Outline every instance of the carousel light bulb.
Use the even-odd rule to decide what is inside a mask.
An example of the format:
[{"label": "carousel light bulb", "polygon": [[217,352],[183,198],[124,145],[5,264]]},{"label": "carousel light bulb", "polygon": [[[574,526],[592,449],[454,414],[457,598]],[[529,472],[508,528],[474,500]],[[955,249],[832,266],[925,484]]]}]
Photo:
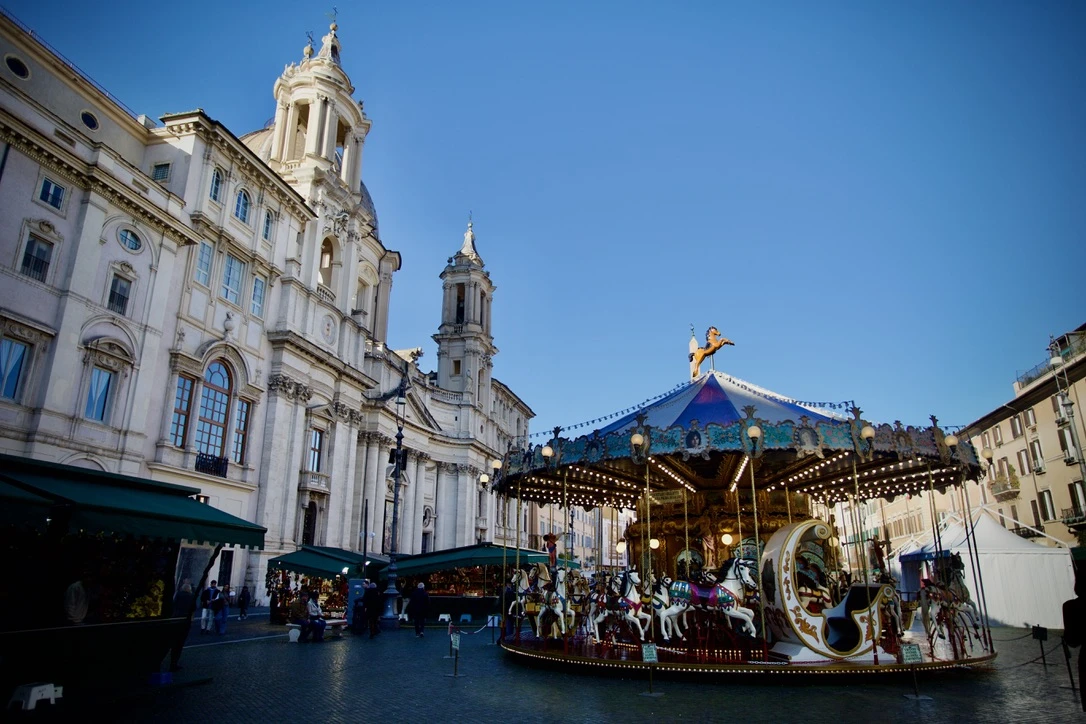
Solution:
[{"label": "carousel light bulb", "polygon": [[544,458],[549,460],[554,454],[554,450],[549,444],[543,447],[541,452]]},{"label": "carousel light bulb", "polygon": [[484,473],[482,473],[479,477],[479,481],[484,484],[488,483],[490,478],[488,474]]},{"label": "carousel light bulb", "polygon": [[721,537],[722,544],[729,545],[733,542],[733,536],[729,533],[724,533]]},{"label": "carousel light bulb", "polygon": [[655,538],[651,538],[649,544],[650,549],[654,550],[658,549],[660,545],[660,541]]},{"label": "carousel light bulb", "polygon": [[636,447],[641,447],[644,443],[644,436],[639,433],[634,433],[630,439],[631,444]]},{"label": "carousel light bulb", "polygon": [[958,437],[952,433],[952,434],[944,436],[944,441],[947,446],[951,448],[957,447],[959,442]]},{"label": "carousel light bulb", "polygon": [[495,472],[501,469],[502,465],[502,461],[499,459],[494,459],[491,464],[491,466]]},{"label": "carousel light bulb", "polygon": [[757,441],[762,435],[762,430],[758,425],[754,424],[747,428],[747,432],[752,441]]},{"label": "carousel light bulb", "polygon": [[620,554],[625,553],[627,545],[625,541],[618,541],[615,546],[616,552]]},{"label": "carousel light bulb", "polygon": [[870,425],[865,425],[861,431],[861,438],[865,440],[872,440],[875,436],[875,432],[874,428]]}]

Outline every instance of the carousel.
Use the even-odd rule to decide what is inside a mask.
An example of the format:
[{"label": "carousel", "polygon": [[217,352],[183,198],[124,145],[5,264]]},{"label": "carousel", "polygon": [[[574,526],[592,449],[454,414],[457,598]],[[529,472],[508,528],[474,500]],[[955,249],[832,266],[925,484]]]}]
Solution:
[{"label": "carousel", "polygon": [[[963,510],[970,510],[965,481],[977,479],[982,470],[973,446],[940,429],[934,416],[930,428],[868,422],[854,403],[799,402],[714,370],[701,373],[701,363],[729,342],[711,327],[703,347],[690,340],[691,380],[584,436],[563,437],[558,427],[546,443],[508,454],[497,492],[521,503],[636,511],[636,520],[604,544],[627,558],[624,566],[587,572],[547,563],[515,566],[509,577],[512,590],[501,645],[511,657],[573,666],[715,674],[868,674],[985,667],[995,659],[975,550],[969,556],[939,556],[918,591],[901,591],[887,562],[889,543],[864,526],[865,514],[897,496],[939,491],[962,496]],[[932,531],[938,548],[940,531],[932,509]]]}]

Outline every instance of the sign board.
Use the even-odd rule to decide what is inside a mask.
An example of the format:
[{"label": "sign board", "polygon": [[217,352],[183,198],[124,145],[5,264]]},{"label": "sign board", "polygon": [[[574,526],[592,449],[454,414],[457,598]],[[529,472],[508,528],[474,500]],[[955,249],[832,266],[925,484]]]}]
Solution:
[{"label": "sign board", "polygon": [[653,504],[673,504],[682,503],[684,499],[684,491],[681,489],[675,490],[653,491],[649,494]]},{"label": "sign board", "polygon": [[1048,640],[1048,628],[1036,625],[1032,627],[1032,638],[1039,641],[1043,642]]},{"label": "sign board", "polygon": [[460,638],[461,634],[459,632],[455,632],[451,634],[451,644],[453,649],[458,651],[460,648]]},{"label": "sign board", "polygon": [[647,644],[643,644],[642,647],[643,662],[648,663],[658,663],[657,647],[655,643],[651,643]]},{"label": "sign board", "polygon": [[922,659],[921,648],[919,644],[904,644],[901,648],[901,663],[906,664],[919,664],[923,663]]}]

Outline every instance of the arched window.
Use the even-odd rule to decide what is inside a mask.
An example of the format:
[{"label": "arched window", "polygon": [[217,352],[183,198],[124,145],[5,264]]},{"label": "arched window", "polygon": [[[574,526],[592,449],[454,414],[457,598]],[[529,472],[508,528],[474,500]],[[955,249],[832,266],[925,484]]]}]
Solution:
[{"label": "arched window", "polygon": [[221,202],[222,198],[222,174],[218,168],[213,170],[210,187],[209,196],[212,201]]},{"label": "arched window", "polygon": [[206,369],[202,390],[199,416],[196,432],[196,449],[200,453],[218,458],[223,458],[227,425],[227,421],[232,385],[232,381],[229,371],[221,361],[215,361]]},{"label": "arched window", "polygon": [[329,239],[325,239],[322,244],[320,259],[320,282],[325,286],[331,288],[332,284],[333,245]]},{"label": "arched window", "polygon": [[244,223],[248,224],[249,222],[251,203],[249,195],[243,190],[239,190],[237,194],[234,215]]}]

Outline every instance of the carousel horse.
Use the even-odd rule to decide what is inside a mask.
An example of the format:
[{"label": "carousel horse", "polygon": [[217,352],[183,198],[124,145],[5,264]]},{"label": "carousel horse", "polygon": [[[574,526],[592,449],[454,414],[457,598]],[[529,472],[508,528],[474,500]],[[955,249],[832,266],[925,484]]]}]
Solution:
[{"label": "carousel horse", "polygon": [[733,625],[738,621],[742,631],[755,636],[756,630],[753,623],[754,611],[739,604],[736,594],[719,583],[705,586],[684,581],[676,581],[671,584],[669,592],[672,600],[678,604],[708,613],[719,612],[724,614],[732,620]]},{"label": "carousel horse", "polygon": [[[665,642],[669,641],[672,635],[676,633],[680,640],[685,640],[685,636],[682,630],[682,626],[686,626],[685,615],[689,609],[686,605],[672,602],[669,589],[673,581],[666,576],[660,579],[650,578],[652,594],[652,608],[660,622],[660,630]],[[682,620],[678,617],[683,616]]]},{"label": "carousel horse", "polygon": [[643,609],[639,588],[641,583],[639,575],[636,571],[625,571],[611,579],[605,604],[595,617],[592,624],[593,630],[598,639],[598,624],[610,616],[614,616],[629,623],[637,629],[640,639],[645,641],[645,631],[641,620],[645,620],[651,624],[651,614]]},{"label": "carousel horse", "polygon": [[700,366],[705,359],[712,356],[725,345],[735,345],[732,341],[722,336],[717,328],[711,326],[706,333],[706,345],[698,348],[696,340],[692,337],[690,342],[689,359],[691,366],[691,379],[696,378],[700,372]]},{"label": "carousel horse", "polygon": [[589,609],[591,586],[589,581],[578,569],[570,571],[568,583],[569,597],[569,614],[571,621],[571,625],[575,630],[585,623],[586,613]]},{"label": "carousel horse", "polygon": [[537,637],[543,638],[544,626],[544,620],[547,613],[553,613],[556,618],[563,637],[567,630],[566,619],[570,615],[569,600],[566,583],[568,572],[566,568],[558,568],[552,582],[549,578],[543,579],[541,608],[537,620]]},{"label": "carousel horse", "polygon": [[598,623],[604,621],[608,614],[607,608],[608,594],[612,576],[606,573],[601,573],[598,578],[593,578],[589,583],[587,614],[585,620],[585,629],[595,638],[599,639]]},{"label": "carousel horse", "polygon": [[516,569],[511,579],[516,595],[510,605],[507,615],[514,615],[514,610],[519,609],[519,615],[523,616],[526,612],[526,603],[528,598],[538,593],[536,582],[539,575],[539,568],[546,570],[545,564],[536,564],[530,572],[524,569]]}]

